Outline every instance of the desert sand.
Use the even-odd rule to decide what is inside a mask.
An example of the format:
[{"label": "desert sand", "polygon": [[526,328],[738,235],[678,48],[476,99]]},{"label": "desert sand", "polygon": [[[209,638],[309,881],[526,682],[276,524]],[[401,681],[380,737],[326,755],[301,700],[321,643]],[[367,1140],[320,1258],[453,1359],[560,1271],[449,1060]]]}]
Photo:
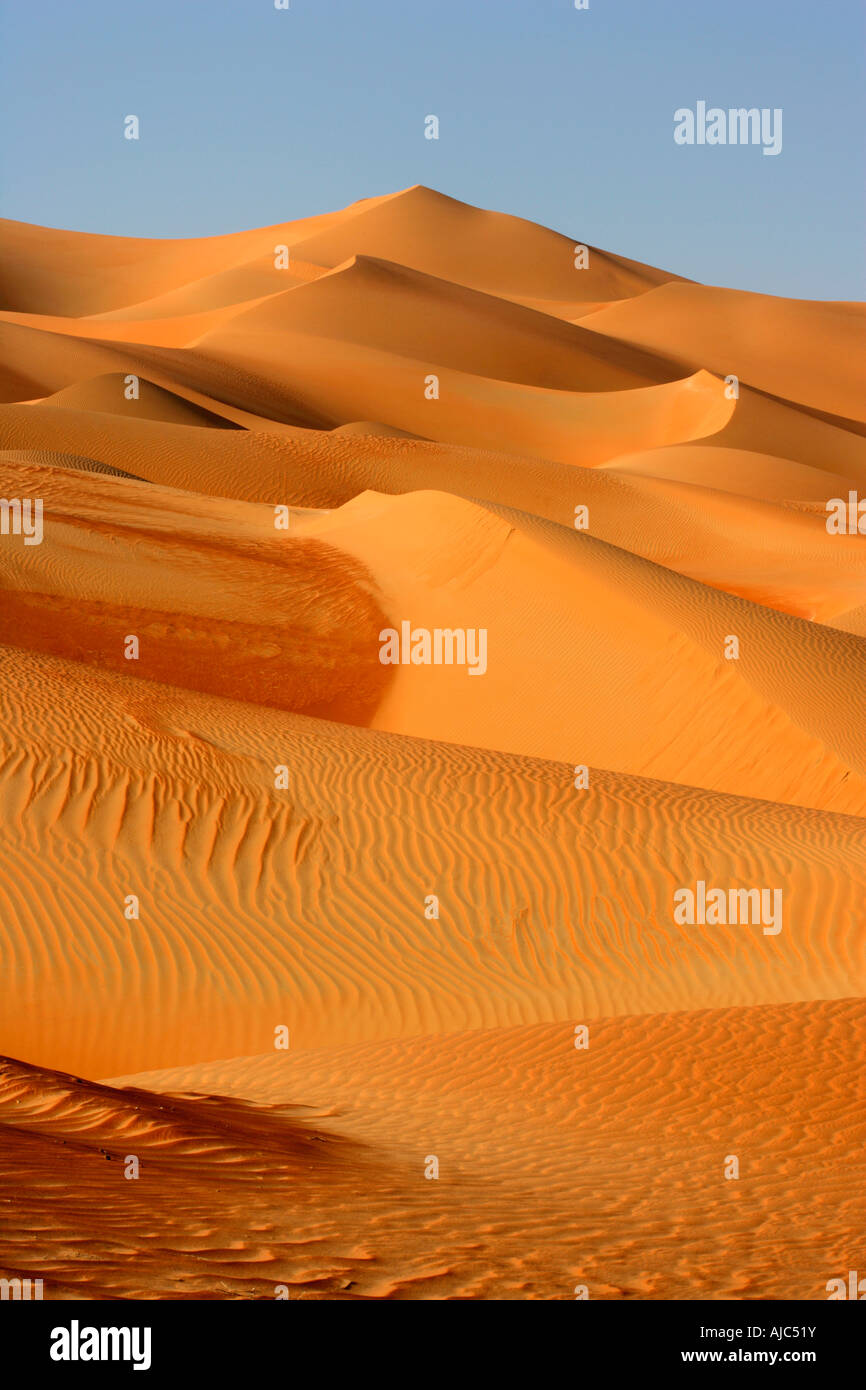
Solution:
[{"label": "desert sand", "polygon": [[[417,187],[301,221],[193,241],[136,240],[0,222],[0,498],[39,499],[42,535],[31,545],[8,520],[0,537],[0,1278],[42,1278],[45,1299],[825,1299],[827,1280],[863,1266],[863,997],[866,992],[866,535],[827,532],[827,501],[866,493],[864,308],[722,290],[594,248],[577,270],[574,238]],[[679,922],[674,894],[697,885],[781,893],[780,921]],[[485,633],[485,668],[380,661],[383,631]]]}]

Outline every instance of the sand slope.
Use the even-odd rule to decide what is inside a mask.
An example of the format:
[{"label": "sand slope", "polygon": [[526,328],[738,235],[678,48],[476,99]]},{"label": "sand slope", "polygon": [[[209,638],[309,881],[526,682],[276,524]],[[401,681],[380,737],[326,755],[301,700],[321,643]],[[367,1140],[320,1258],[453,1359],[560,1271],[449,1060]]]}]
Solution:
[{"label": "sand slope", "polygon": [[[844,1061],[863,1039],[863,1009],[855,1000],[602,1020],[591,1025],[588,1050],[577,1052],[570,1022],[245,1059],[135,1078],[111,1089],[8,1062],[0,1080],[0,1162],[4,1176],[24,1183],[25,1196],[6,1231],[3,1270],[44,1277],[46,1298],[235,1298],[418,1299],[573,1299],[581,1286],[591,1299],[826,1299],[826,1284],[855,1260],[862,1184],[863,1093]],[[733,1153],[741,1163],[738,1182],[724,1180],[725,1160]],[[139,1179],[125,1182],[122,1170],[129,1155],[139,1159]],[[437,1181],[423,1177],[431,1153],[440,1161]]]},{"label": "sand slope", "polygon": [[[4,1013],[4,1045],[9,1054],[94,1075],[267,1050],[281,1024],[300,1047],[524,1022],[851,995],[862,987],[866,958],[858,925],[866,865],[862,822],[854,817],[710,793],[593,769],[588,790],[576,790],[572,766],[404,738],[185,692],[5,648],[0,671],[4,741],[3,915],[9,946],[3,960],[13,1006]],[[784,890],[783,930],[769,936],[758,926],[684,928],[673,923],[673,892],[700,879],[728,888],[764,884]],[[124,917],[128,894],[139,897],[139,919]],[[424,916],[430,894],[440,898],[439,919]],[[288,768],[287,787],[274,787],[277,767]]]}]

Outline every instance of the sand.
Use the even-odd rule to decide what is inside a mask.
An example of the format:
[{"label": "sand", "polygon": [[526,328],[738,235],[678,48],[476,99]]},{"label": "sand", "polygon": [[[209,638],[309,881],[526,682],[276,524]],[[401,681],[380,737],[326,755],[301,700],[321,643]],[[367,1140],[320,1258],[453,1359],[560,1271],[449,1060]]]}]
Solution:
[{"label": "sand", "polygon": [[[854,1064],[864,1027],[866,854],[866,536],[827,533],[827,500],[866,490],[862,306],[789,301],[706,286],[590,247],[588,269],[575,269],[573,238],[416,187],[318,217],[226,236],[163,243],[0,223],[0,496],[42,501],[42,543],[0,535],[0,1144],[0,1278],[43,1278],[46,1298],[574,1299],[826,1299],[826,1280],[862,1265],[863,1092]],[[381,632],[485,631],[485,668],[380,662]],[[675,893],[697,885],[782,893],[780,921],[678,922]]]}]

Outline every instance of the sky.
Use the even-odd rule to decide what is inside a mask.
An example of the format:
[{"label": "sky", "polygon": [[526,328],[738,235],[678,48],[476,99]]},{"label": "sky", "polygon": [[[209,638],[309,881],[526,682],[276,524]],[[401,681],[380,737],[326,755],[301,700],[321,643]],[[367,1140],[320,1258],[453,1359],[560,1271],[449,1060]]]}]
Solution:
[{"label": "sky", "polygon": [[[866,198],[866,9],[859,0],[591,0],[583,11],[570,0],[291,0],[288,11],[261,0],[0,0],[0,216],[90,232],[154,237],[214,235],[309,216],[421,182],[466,202],[529,218],[579,240],[704,282],[805,299],[864,299]],[[675,110],[709,106],[782,108],[783,143],[776,157],[753,145],[677,145],[673,138]],[[140,140],[124,139],[125,116],[140,118]],[[424,139],[426,116],[439,118],[439,140]]]}]

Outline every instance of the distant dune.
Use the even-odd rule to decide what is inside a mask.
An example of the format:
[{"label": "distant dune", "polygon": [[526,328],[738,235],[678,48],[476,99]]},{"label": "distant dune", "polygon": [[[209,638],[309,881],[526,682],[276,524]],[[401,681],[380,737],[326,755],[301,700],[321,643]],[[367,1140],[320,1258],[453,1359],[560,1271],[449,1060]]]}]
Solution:
[{"label": "distant dune", "polygon": [[[864,1092],[853,1065],[866,1020],[866,528],[856,531],[857,497],[866,497],[863,305],[798,302],[703,285],[417,185],[328,214],[223,236],[159,242],[0,222],[0,979],[0,1180],[5,1193],[0,1278],[43,1278],[46,1298],[612,1299],[825,1299],[827,1279],[862,1265]],[[720,889],[729,918],[683,920],[677,902]],[[827,531],[828,502],[855,506],[852,534]],[[394,665],[380,659],[389,632],[401,651]]]}]

